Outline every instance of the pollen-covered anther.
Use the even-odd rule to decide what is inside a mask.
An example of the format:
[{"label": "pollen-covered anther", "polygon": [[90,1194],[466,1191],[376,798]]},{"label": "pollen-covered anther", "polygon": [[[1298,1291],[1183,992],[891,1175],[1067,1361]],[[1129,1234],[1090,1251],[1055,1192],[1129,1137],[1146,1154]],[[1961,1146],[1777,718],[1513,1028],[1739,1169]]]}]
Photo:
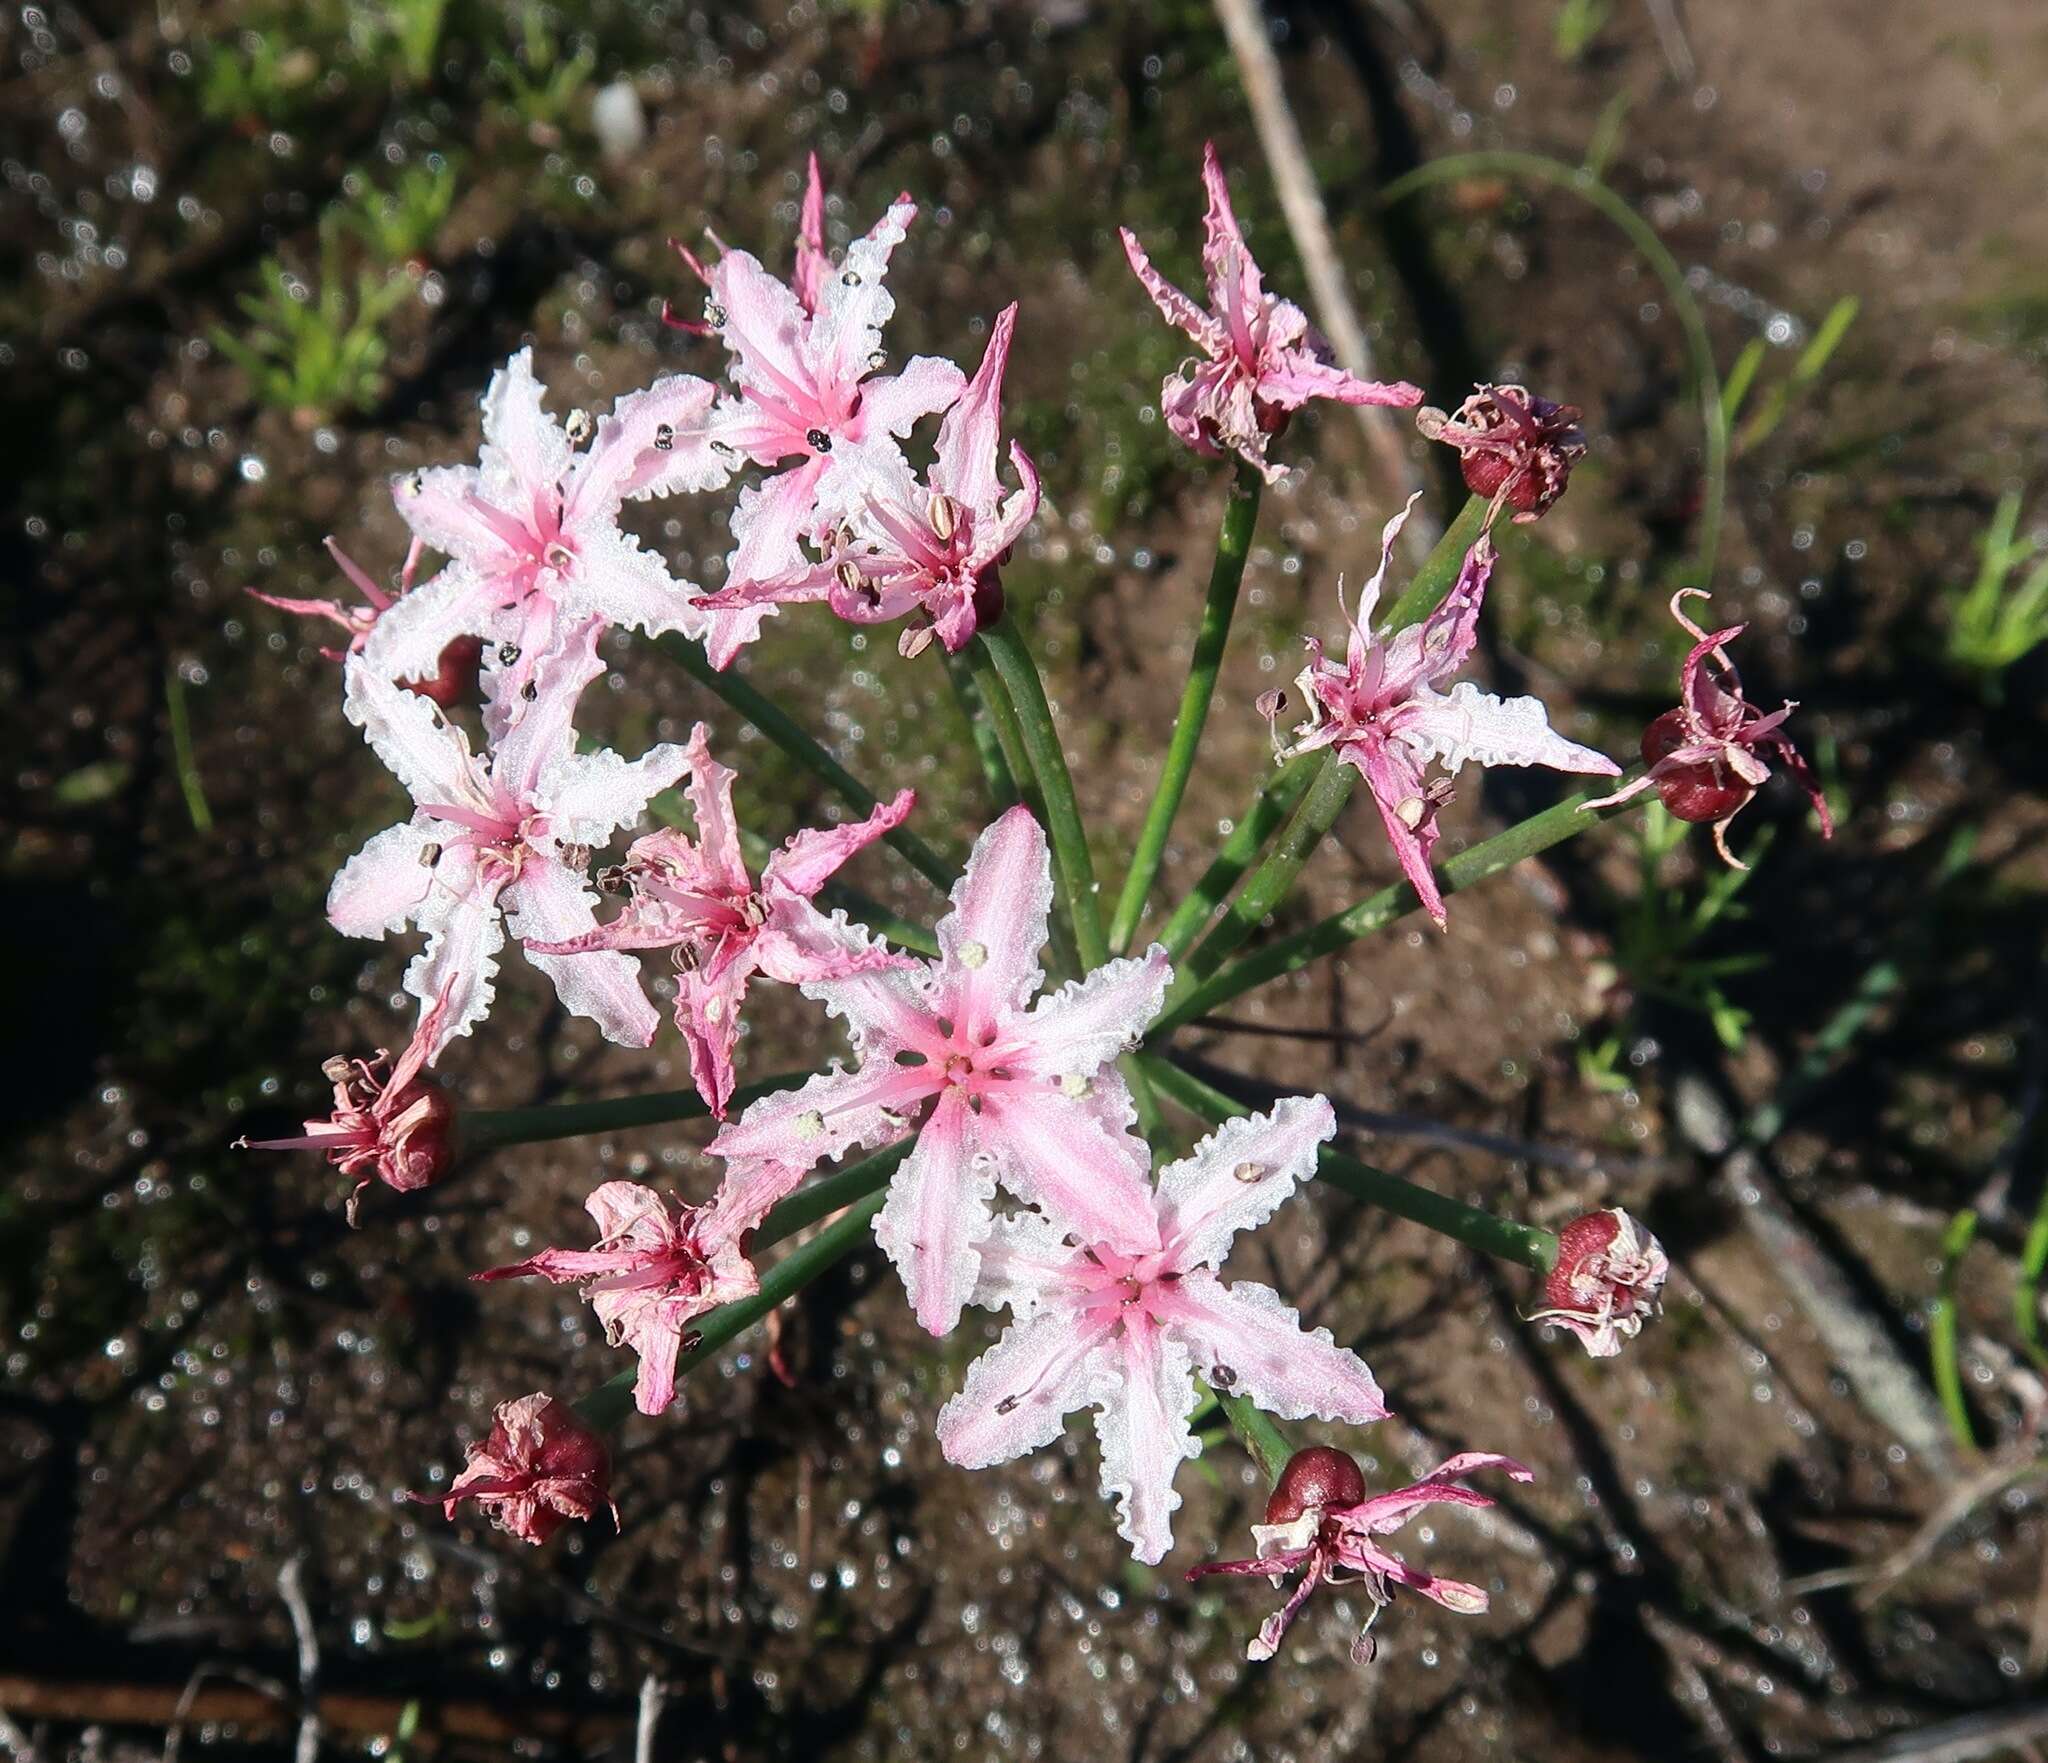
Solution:
[{"label": "pollen-covered anther", "polygon": [[928,519],[934,535],[942,542],[950,542],[958,530],[960,506],[950,495],[935,492],[929,500]]}]

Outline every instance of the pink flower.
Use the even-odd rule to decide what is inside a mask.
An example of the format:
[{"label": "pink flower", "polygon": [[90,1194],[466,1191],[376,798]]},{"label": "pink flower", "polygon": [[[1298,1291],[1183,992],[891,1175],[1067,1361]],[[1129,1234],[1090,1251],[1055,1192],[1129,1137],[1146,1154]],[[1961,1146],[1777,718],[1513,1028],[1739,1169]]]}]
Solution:
[{"label": "pink flower", "polygon": [[675,1372],[689,1322],[716,1307],[759,1291],[759,1281],[743,1243],[769,1210],[801,1177],[766,1165],[746,1175],[730,1175],[707,1204],[687,1207],[634,1182],[605,1181],[588,1196],[585,1206],[598,1227],[598,1242],[589,1250],[549,1248],[525,1261],[476,1274],[479,1281],[538,1276],[555,1283],[587,1282],[584,1291],[614,1347],[625,1343],[640,1359],[634,1397],[640,1412],[655,1416],[666,1409],[675,1396]]},{"label": "pink flower", "polygon": [[1289,1625],[1317,1585],[1362,1583],[1374,1607],[1351,1650],[1355,1663],[1369,1663],[1376,1649],[1370,1632],[1381,1610],[1391,1602],[1391,1585],[1405,1586],[1460,1614],[1484,1612],[1490,1601],[1484,1588],[1435,1576],[1387,1552],[1375,1539],[1402,1526],[1421,1507],[1435,1502],[1487,1508],[1493,1500],[1452,1483],[1480,1469],[1500,1469],[1518,1483],[1533,1480],[1532,1471],[1506,1456],[1480,1452],[1455,1455],[1415,1484],[1368,1499],[1354,1463],[1348,1477],[1322,1460],[1343,1455],[1320,1446],[1291,1458],[1269,1502],[1266,1523],[1252,1527],[1258,1550],[1255,1559],[1208,1563],[1189,1570],[1189,1580],[1212,1574],[1270,1577],[1278,1585],[1285,1574],[1300,1569],[1302,1577],[1282,1608],[1267,1619],[1246,1651],[1253,1662],[1273,1658]]},{"label": "pink flower", "polygon": [[618,1526],[618,1510],[610,1497],[611,1460],[603,1440],[565,1404],[542,1392],[498,1405],[488,1439],[468,1448],[466,1467],[443,1496],[412,1492],[405,1497],[420,1504],[441,1504],[446,1518],[453,1519],[462,1500],[474,1499],[498,1527],[534,1545],[545,1543],[568,1519],[587,1521],[606,1508]]},{"label": "pink flower", "polygon": [[1772,774],[1759,749],[1771,749],[1811,800],[1825,838],[1832,838],[1832,816],[1817,780],[1782,726],[1798,704],[1788,701],[1775,712],[1761,714],[1745,700],[1739,675],[1723,647],[1747,630],[1743,623],[1707,634],[1684,614],[1683,601],[1688,597],[1710,598],[1704,590],[1686,587],[1672,597],[1671,614],[1696,641],[1682,668],[1680,706],[1654,719],[1643,735],[1642,752],[1649,771],[1612,796],[1583,804],[1588,809],[1614,805],[1655,787],[1668,811],[1682,820],[1713,823],[1716,850],[1732,868],[1745,869],[1725,845],[1726,828]]},{"label": "pink flower", "polygon": [[1453,415],[1430,407],[1418,410],[1415,421],[1420,434],[1458,449],[1464,481],[1472,494],[1492,499],[1489,523],[1502,505],[1511,509],[1516,523],[1534,522],[1564,493],[1572,467],[1587,451],[1579,409],[1542,398],[1517,385],[1480,385]]},{"label": "pink flower", "polygon": [[494,375],[483,404],[481,463],[403,473],[392,481],[397,507],[417,537],[452,560],[435,577],[380,615],[363,654],[371,669],[387,678],[413,678],[430,671],[448,641],[463,634],[487,638],[495,667],[490,694],[512,714],[537,660],[561,630],[593,617],[658,634],[672,629],[703,637],[710,627],[694,604],[698,589],[671,577],[665,565],[617,524],[620,508],[627,499],[719,487],[730,473],[711,445],[708,423],[717,391],[705,380],[676,374],[619,400],[594,426],[581,413],[567,429],[543,409],[544,389],[534,377],[530,349],[523,349]]},{"label": "pink flower", "polygon": [[793,986],[908,964],[882,949],[850,949],[808,903],[848,859],[906,819],[916,799],[909,789],[859,823],[798,833],[766,861],[758,889],[746,867],[731,801],[734,773],[710,758],[707,729],[699,724],[685,752],[698,840],[666,828],[635,841],[623,866],[600,877],[600,885],[631,887],[631,897],[621,917],[570,940],[527,945],[529,954],[572,956],[595,950],[676,949],[677,985],[675,1020],[686,1041],[696,1086],[715,1116],[722,1120],[736,1081],[732,1057],[749,983],[757,973]]},{"label": "pink flower", "polygon": [[1181,1502],[1172,1485],[1180,1461],[1199,1452],[1188,1423],[1197,1371],[1218,1391],[1242,1393],[1277,1415],[1365,1423],[1387,1416],[1381,1392],[1365,1365],[1321,1328],[1310,1333],[1273,1289],[1243,1281],[1227,1287],[1216,1275],[1237,1233],[1267,1220],[1310,1169],[1336,1122],[1327,1099],[1283,1099],[1270,1114],[1230,1120],[1126,1206],[1116,1242],[1066,1218],[1020,1215],[997,1223],[983,1250],[976,1303],[1011,1306],[1015,1318],[999,1342],[969,1368],[963,1388],[942,1408],[936,1429],[945,1457],[964,1468],[982,1468],[1043,1447],[1061,1435],[1069,1411],[1091,1405],[1101,1448],[1101,1489],[1120,1504],[1120,1531],[1141,1561],[1157,1563],[1171,1546],[1171,1514]]},{"label": "pink flower", "polygon": [[1013,442],[1008,452],[1021,487],[1005,495],[1000,479],[1000,396],[1018,308],[1013,304],[998,317],[979,369],[941,423],[934,462],[921,484],[900,456],[880,459],[866,497],[832,526],[817,562],[801,558],[786,570],[740,583],[706,599],[707,610],[824,601],[843,618],[860,623],[885,622],[913,613],[919,619],[898,644],[907,657],[920,652],[936,635],[950,653],[962,649],[982,625],[1001,615],[1003,600],[998,570],[1038,509],[1040,480],[1027,454]]},{"label": "pink flower", "polygon": [[[712,443],[720,458],[785,469],[741,494],[731,523],[736,545],[728,564],[728,587],[744,587],[802,566],[801,539],[827,530],[840,510],[857,507],[900,461],[899,443],[921,419],[946,409],[960,393],[965,378],[955,364],[937,357],[914,357],[898,375],[882,376],[881,334],[896,305],[885,284],[888,261],[917,213],[909,197],[900,196],[874,228],[850,247],[837,274],[829,273],[822,251],[822,192],[814,167],[793,287],[773,278],[750,253],[727,246],[708,268],[688,252],[684,259],[708,286],[704,325],[728,349],[736,395],[721,401],[713,418]],[[707,645],[714,664],[723,667],[754,635],[775,601],[759,598],[715,629]]]},{"label": "pink flower", "polygon": [[[1363,589],[1343,665],[1325,659],[1319,639],[1306,639],[1311,661],[1297,679],[1309,713],[1283,757],[1329,746],[1367,782],[1401,866],[1426,910],[1441,928],[1448,921],[1429,858],[1438,837],[1437,811],[1450,794],[1447,778],[1425,787],[1424,768],[1434,758],[1452,775],[1470,760],[1485,765],[1544,765],[1554,769],[1612,776],[1620,769],[1605,756],[1562,739],[1550,728],[1543,703],[1531,696],[1504,700],[1463,681],[1443,695],[1434,688],[1463,666],[1476,644],[1478,619],[1496,553],[1484,535],[1472,548],[1450,593],[1428,619],[1386,637],[1375,636],[1369,627],[1407,508],[1384,525],[1381,566]],[[1271,693],[1261,704],[1275,717],[1283,700]]]},{"label": "pink flower", "polygon": [[[652,796],[673,784],[688,764],[683,748],[662,744],[630,764],[611,751],[578,754],[572,719],[582,689],[604,669],[596,651],[601,622],[592,618],[537,662],[520,719],[483,760],[472,755],[464,732],[428,703],[372,671],[361,656],[347,663],[345,710],[417,803],[412,818],[375,836],[337,874],[327,901],[329,919],[343,934],[377,938],[409,924],[427,932],[427,946],[406,969],[405,988],[442,1014],[424,1053],[427,1064],[488,1012],[505,925],[523,942],[553,945],[593,930],[597,897],[585,884],[589,852],[642,813]],[[570,1012],[588,1017],[620,1044],[645,1046],[659,1021],[641,990],[636,964],[624,954],[598,951],[574,955],[530,954]]]},{"label": "pink flower", "polygon": [[1203,254],[1209,300],[1207,311],[1161,277],[1129,228],[1119,229],[1128,262],[1164,317],[1190,337],[1209,359],[1186,364],[1162,383],[1161,409],[1172,432],[1198,453],[1215,458],[1230,450],[1275,483],[1285,469],[1268,458],[1268,442],[1285,428],[1290,413],[1317,398],[1353,405],[1413,406],[1421,401],[1421,389],[1404,383],[1374,383],[1356,378],[1335,365],[1328,346],[1296,304],[1263,291],[1262,278],[1235,218],[1214,143],[1204,146],[1203,176],[1208,196]]},{"label": "pink flower", "polygon": [[[896,1172],[875,1228],[925,1329],[940,1335],[952,1329],[981,1272],[981,1246],[995,1226],[991,1205],[998,1182],[1076,1233],[1135,1254],[1154,1245],[1145,1145],[1129,1131],[1136,1112],[1112,1061],[1133,1043],[1156,1012],[1171,974],[1165,949],[1155,944],[1142,958],[1113,961],[1035,1003],[1053,885],[1045,836],[1021,806],[983,830],[937,930],[939,959],[803,987],[846,1019],[861,1065],[814,1076],[799,1089],[762,1098],[719,1134],[709,1148],[719,1156],[804,1170],[851,1150],[915,1138],[915,1147]],[[863,927],[843,926],[840,934],[852,950],[870,947]]]},{"label": "pink flower", "polygon": [[1577,1218],[1560,1233],[1557,1260],[1543,1287],[1543,1306],[1529,1318],[1557,1323],[1578,1337],[1591,1358],[1616,1357],[1623,1341],[1638,1336],[1645,1320],[1660,1313],[1659,1294],[1669,1271],[1669,1260],[1657,1239],[1620,1208],[1595,1211]]},{"label": "pink flower", "polygon": [[261,1141],[237,1140],[238,1149],[314,1149],[323,1152],[343,1174],[360,1177],[345,1206],[349,1224],[355,1226],[363,1191],[376,1180],[401,1193],[430,1186],[451,1168],[457,1149],[457,1109],[441,1085],[424,1075],[430,1051],[441,1036],[449,1004],[445,994],[426,1010],[411,1040],[393,1065],[382,1048],[370,1060],[333,1056],[321,1068],[334,1088],[332,1115],[305,1121],[304,1136]]},{"label": "pink flower", "polygon": [[[389,594],[329,536],[324,544],[338,566],[367,604],[347,607],[337,600],[284,597],[249,589],[250,597],[289,613],[326,619],[350,634],[344,650],[322,649],[323,656],[337,662],[362,651],[380,616],[411,590],[425,543],[415,537],[402,566],[398,595]],[[479,638],[457,636],[443,646],[432,673],[402,683],[446,710],[467,698],[477,685],[483,651]]]}]

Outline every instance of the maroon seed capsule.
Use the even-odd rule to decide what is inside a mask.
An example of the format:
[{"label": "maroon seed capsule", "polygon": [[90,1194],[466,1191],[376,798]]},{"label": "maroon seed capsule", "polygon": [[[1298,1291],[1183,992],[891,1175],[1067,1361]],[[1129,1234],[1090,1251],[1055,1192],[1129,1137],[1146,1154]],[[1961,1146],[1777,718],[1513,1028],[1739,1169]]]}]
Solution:
[{"label": "maroon seed capsule", "polygon": [[1351,1455],[1330,1446],[1313,1446],[1295,1452],[1283,1469],[1266,1506],[1267,1524],[1290,1524],[1306,1511],[1359,1504],[1367,1494],[1361,1470]]},{"label": "maroon seed capsule", "polygon": [[[1705,761],[1676,768],[1656,780],[1656,787],[1666,809],[1678,819],[1695,823],[1720,822],[1736,812],[1752,797],[1755,788],[1716,763]],[[1654,766],[1689,741],[1683,710],[1674,709],[1659,715],[1645,730],[1640,748],[1647,765]]]}]

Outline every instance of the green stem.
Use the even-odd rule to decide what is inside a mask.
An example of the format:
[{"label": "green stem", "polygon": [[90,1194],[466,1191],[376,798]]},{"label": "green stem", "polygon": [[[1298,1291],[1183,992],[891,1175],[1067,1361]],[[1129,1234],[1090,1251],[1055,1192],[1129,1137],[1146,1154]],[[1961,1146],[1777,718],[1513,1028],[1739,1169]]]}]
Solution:
[{"label": "green stem", "polygon": [[[1546,1273],[1555,1264],[1557,1241],[1554,1233],[1506,1219],[1381,1170],[1326,1146],[1319,1152],[1317,1175],[1352,1197],[1450,1237],[1478,1251]],[[1140,1061],[1162,1093],[1199,1116],[1218,1125],[1242,1112],[1230,1096],[1156,1055],[1140,1055]]]},{"label": "green stem", "polygon": [[1009,613],[980,631],[979,638],[1000,677],[1015,712],[1024,746],[1044,802],[1046,827],[1074,931],[1076,948],[1084,973],[1102,965],[1109,955],[1096,892],[1094,870],[1070,775],[1039,672]]},{"label": "green stem", "polygon": [[1973,1451],[1977,1443],[1961,1376],[1957,1290],[1961,1265],[1972,1243],[1978,1221],[1976,1211],[1967,1208],[1955,1214],[1944,1231],[1941,1245],[1942,1263],[1929,1330],[1929,1350],[1933,1379],[1954,1440],[1964,1451]]},{"label": "green stem", "polygon": [[1006,701],[999,710],[990,702],[974,672],[973,650],[957,654],[943,651],[945,666],[976,750],[995,811],[1001,813],[1021,800],[1016,776],[996,718],[1010,713]]},{"label": "green stem", "polygon": [[1257,1463],[1269,1482],[1277,1482],[1294,1449],[1274,1421],[1246,1396],[1217,1392],[1216,1399],[1231,1427]]},{"label": "green stem", "polygon": [[1225,898],[1299,802],[1320,768],[1321,754],[1301,754],[1288,761],[1260,785],[1244,815],[1236,821],[1214,860],[1162,928],[1159,938],[1176,960],[1186,953]]},{"label": "green stem", "polygon": [[1390,182],[1381,192],[1382,202],[1397,203],[1425,186],[1477,175],[1527,178],[1576,194],[1612,221],[1643,256],[1663,284],[1684,333],[1700,406],[1703,431],[1704,489],[1700,519],[1699,585],[1711,585],[1723,518],[1729,449],[1727,417],[1704,317],[1679,265],[1647,222],[1615,192],[1587,171],[1541,155],[1509,151],[1480,151],[1431,161]]},{"label": "green stem", "polygon": [[[466,1157],[512,1144],[544,1142],[579,1136],[706,1118],[710,1112],[695,1089],[635,1094],[617,1098],[499,1110],[463,1110],[459,1116],[459,1144]],[[740,1109],[760,1097],[797,1087],[814,1073],[802,1071],[785,1073],[736,1089],[730,1106]]]},{"label": "green stem", "polygon": [[193,830],[203,834],[212,831],[213,818],[197,765],[191,737],[183,677],[174,664],[166,672],[166,695],[175,773]]},{"label": "green stem", "polygon": [[2048,1349],[2043,1348],[2040,1315],[2040,1290],[2044,1268],[2048,1268],[2048,1183],[2044,1185],[2024,1243],[2012,1304],[2014,1327],[2028,1356],[2039,1371],[2048,1372]]},{"label": "green stem", "polygon": [[[1148,1030],[1148,1042],[1158,1044],[1177,1028],[1194,1021],[1249,990],[1300,969],[1396,922],[1421,904],[1411,884],[1405,881],[1389,886],[1322,922],[1272,943],[1205,979],[1196,979],[1168,994],[1163,1013]],[[1630,812],[1645,799],[1590,811],[1583,810],[1584,794],[1577,794],[1446,860],[1436,871],[1441,892],[1448,897],[1619,814]]]},{"label": "green stem", "polygon": [[1231,626],[1259,510],[1263,481],[1259,473],[1240,461],[1237,467],[1219,531],[1207,596],[1187,678],[1160,777],[1119,896],[1108,935],[1110,947],[1121,952],[1129,946],[1141,919],[1194,764]]},{"label": "green stem", "polygon": [[1227,955],[1248,938],[1286,897],[1300,873],[1334,825],[1355,787],[1358,773],[1326,751],[1311,787],[1281,836],[1208,935],[1180,966],[1176,986],[1191,986],[1215,971]]},{"label": "green stem", "polygon": [[[822,781],[864,817],[881,805],[876,797],[774,703],[733,672],[713,669],[701,646],[673,632],[656,639],[661,650]],[[950,888],[958,872],[908,828],[898,826],[883,837],[942,893]]]},{"label": "green stem", "polygon": [[[843,1206],[849,1208],[808,1241],[791,1250],[762,1275],[759,1292],[706,1313],[689,1330],[690,1345],[679,1357],[676,1375],[679,1381],[738,1336],[857,1248],[885,1199],[882,1189],[912,1146],[907,1142],[806,1186],[771,1210],[752,1239],[755,1250],[770,1246]],[[631,1410],[637,1369],[619,1373],[574,1404],[587,1422],[605,1431],[617,1428]]]}]

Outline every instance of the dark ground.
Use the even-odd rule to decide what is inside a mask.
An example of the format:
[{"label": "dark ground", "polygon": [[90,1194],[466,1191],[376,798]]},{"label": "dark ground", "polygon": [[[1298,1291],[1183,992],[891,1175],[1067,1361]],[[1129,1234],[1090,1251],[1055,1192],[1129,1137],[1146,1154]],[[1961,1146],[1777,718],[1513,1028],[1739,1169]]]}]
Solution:
[{"label": "dark ground", "polygon": [[[1100,854],[1115,874],[1163,745],[1223,481],[1135,415],[1175,359],[1114,243],[1115,223],[1166,239],[1168,267],[1186,269],[1201,141],[1224,147],[1257,245],[1281,285],[1300,288],[1227,56],[1201,5],[599,10],[594,79],[638,79],[655,136],[625,169],[606,169],[571,103],[555,139],[511,116],[494,79],[507,27],[457,4],[443,29],[446,67],[409,88],[318,8],[19,9],[1,26],[0,553],[15,615],[0,697],[13,757],[1,871],[17,1001],[8,1029],[10,1176],[0,1201],[0,1697],[50,1756],[106,1721],[105,1745],[162,1746],[166,1703],[209,1660],[290,1680],[280,1566],[302,1555],[329,1691],[361,1696],[345,1729],[387,1739],[419,1704],[411,1753],[505,1753],[451,1734],[480,1708],[526,1735],[522,1754],[625,1755],[640,1681],[672,1688],[661,1752],[679,1757],[1797,1758],[2039,1697],[2047,1619],[2037,1487],[2025,1480],[2042,1390],[2007,1320],[2014,1260],[2042,1181],[2031,1130],[2043,1048],[2039,658],[2012,671],[2000,699],[1941,666],[1947,595],[2004,488],[2041,475],[2048,23],[2032,0],[1689,10],[1661,46],[1650,6],[1620,3],[1575,58],[1558,51],[1559,7],[1314,0],[1285,12],[1283,53],[1382,367],[1453,403],[1473,377],[1519,377],[1585,407],[1595,448],[1570,497],[1509,551],[1493,617],[1495,683],[1526,683],[1612,752],[1668,699],[1676,651],[1662,609],[1698,505],[1698,416],[1677,328],[1645,266],[1571,196],[1471,178],[1383,220],[1372,191],[1408,163],[1513,145],[1576,160],[1626,95],[1610,177],[1686,266],[1724,370],[1766,335],[1766,386],[1838,296],[1863,311],[1818,383],[1737,454],[1715,612],[1754,620],[1743,654],[1753,695],[1798,697],[1842,835],[1826,846],[1774,790],[1737,832],[1776,836],[1743,898],[1751,916],[1712,935],[1763,964],[1726,983],[1754,1019],[1728,1055],[1697,1012],[1616,971],[1633,871],[1625,833],[1605,831],[1455,902],[1447,938],[1406,926],[1233,1014],[1318,1038],[1205,1030],[1209,1058],[1358,1106],[1587,1152],[1561,1163],[1378,1137],[1368,1154],[1416,1177],[1544,1222],[1625,1199],[1662,1234],[1679,1264],[1672,1315],[1603,1367],[1516,1319],[1529,1294],[1451,1245],[1320,1194],[1263,1245],[1311,1320],[1361,1342],[1405,1421],[1354,1441],[1403,1472],[1442,1450],[1509,1451],[1540,1471],[1497,1523],[1456,1514],[1401,1539],[1434,1566],[1496,1587],[1486,1618],[1455,1620],[1418,1601],[1382,1626],[1369,1670],[1345,1658],[1350,1625],[1334,1607],[1262,1670],[1240,1654],[1264,1594],[1190,1592],[1176,1570],[1219,1548],[1237,1552],[1259,1496],[1227,1440],[1182,1478],[1179,1548],[1154,1575],[1126,1561],[1095,1495],[1092,1444],[967,1477],[938,1459],[930,1420],[980,1339],[972,1326],[935,1353],[872,1255],[808,1292],[785,1320],[794,1389],[765,1376],[753,1352],[657,1423],[635,1423],[616,1538],[597,1531],[518,1553],[503,1537],[393,1504],[515,1393],[575,1392],[614,1364],[570,1294],[464,1281],[520,1244],[573,1235],[594,1170],[711,1180],[696,1128],[500,1155],[414,1202],[379,1194],[352,1234],[341,1182],[316,1161],[234,1156],[317,1096],[319,1060],[399,1033],[394,995],[404,951],[343,941],[318,912],[327,877],[394,803],[305,632],[241,595],[329,591],[321,537],[384,569],[401,548],[382,480],[396,466],[468,457],[490,366],[533,335],[545,378],[598,401],[680,365],[709,369],[654,317],[680,275],[662,241],[714,222],[779,262],[794,220],[795,171],[814,144],[846,199],[839,228],[908,186],[928,206],[894,279],[893,350],[976,348],[967,322],[1021,300],[1015,424],[1046,469],[1051,506],[1012,583],[1065,709]],[[1674,1118],[1681,1077],[1745,1106],[1766,1099],[1862,981],[1886,962],[1902,985],[1802,1105],[1772,1161],[1805,1233],[1907,1364],[1924,1364],[1942,1223],[1985,1206],[1963,1284],[1963,1374],[1984,1456],[1907,1451],[1896,1412],[1875,1413]],[[269,251],[312,263],[314,220],[353,167],[460,153],[459,197],[394,323],[387,389],[330,422],[250,403],[246,380],[205,345]],[[1195,832],[1237,809],[1264,757],[1253,699],[1357,576],[1383,513],[1343,413],[1303,426],[1299,488],[1269,501],[1227,678],[1168,881],[1203,861]],[[927,830],[980,814],[950,700],[935,668],[857,655],[823,616],[780,619],[746,665],[878,786],[917,782]],[[489,1028],[443,1063],[474,1106],[677,1086],[674,1041],[635,1055],[561,1018],[514,962]],[[753,823],[773,837],[826,811],[811,786],[643,646],[619,646],[618,743],[631,751],[706,716],[744,757]],[[205,110],[182,70],[242,29],[320,49],[286,114]],[[1392,860],[1355,808],[1288,923],[1382,884]],[[1981,1493],[1909,1570],[1878,1583],[1800,1588],[1904,1546],[1959,1484]],[[754,1074],[823,1053],[817,1023],[784,997],[756,1010]],[[1452,830],[1475,836],[1549,798],[1549,783],[1465,791]],[[710,505],[660,509],[679,567],[720,549]],[[921,885],[882,853],[859,879],[906,912],[932,910]],[[1588,1050],[1618,1036],[1614,1082],[1585,1081]],[[190,777],[175,759],[172,701],[192,740]]]}]

